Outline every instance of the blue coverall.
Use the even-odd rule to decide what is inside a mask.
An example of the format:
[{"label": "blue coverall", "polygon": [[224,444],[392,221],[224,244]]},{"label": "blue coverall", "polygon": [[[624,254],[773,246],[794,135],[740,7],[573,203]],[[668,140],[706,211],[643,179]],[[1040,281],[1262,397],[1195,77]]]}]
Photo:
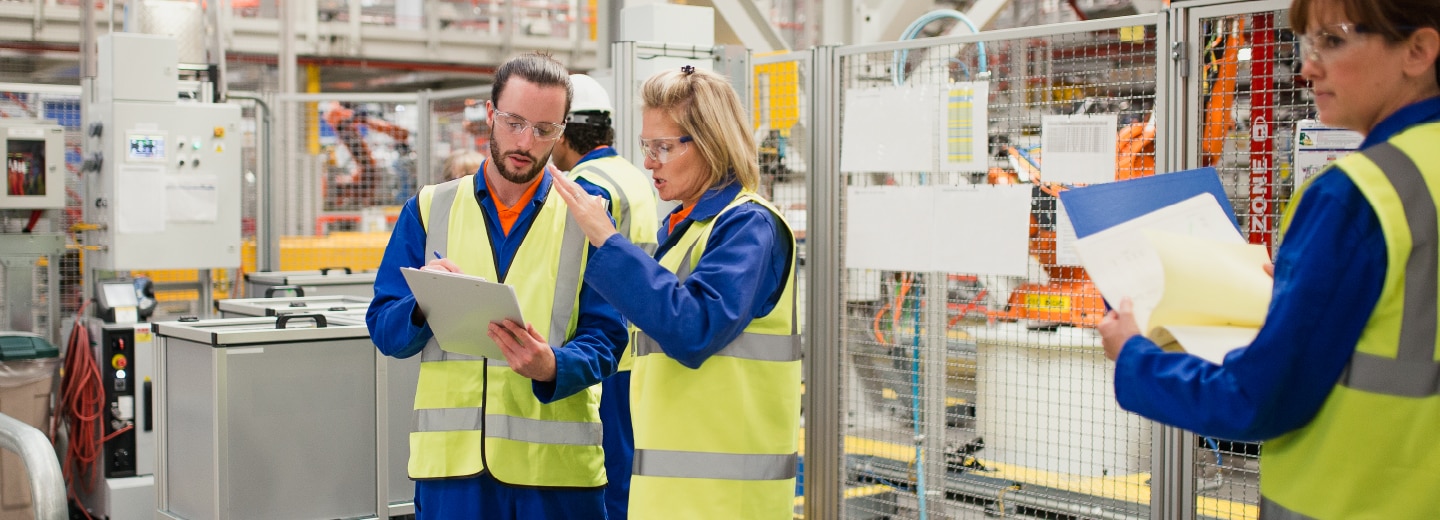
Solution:
[{"label": "blue coverall", "polygon": [[[416,481],[417,519],[484,519],[488,520],[555,519],[589,520],[603,517],[603,490],[539,489],[504,485],[485,472],[473,477]],[[429,261],[424,250],[426,231],[421,221],[416,197],[409,199],[403,207],[377,273],[373,300],[365,317],[373,340],[383,354],[403,359],[419,353],[433,334],[421,315],[399,267],[421,267]],[[614,372],[628,339],[626,327],[618,312],[592,289],[581,284],[576,331],[563,348],[554,349],[557,372],[555,382],[532,382],[534,395],[544,404],[562,399],[595,384]],[[543,172],[535,196],[522,211],[508,236],[501,231],[497,209],[486,188],[483,163],[475,179],[475,199],[485,211],[487,233],[495,251],[497,273],[503,278],[547,196],[552,179],[550,170]],[[609,195],[591,183],[580,183],[591,195]]]},{"label": "blue coverall", "polygon": [[[1248,441],[1271,439],[1308,424],[1321,408],[1355,351],[1360,335],[1379,298],[1387,266],[1386,248],[1376,212],[1344,172],[1325,171],[1305,190],[1275,258],[1275,284],[1266,322],[1250,346],[1230,352],[1220,367],[1188,354],[1162,352],[1152,341],[1140,336],[1129,338],[1116,362],[1115,389],[1120,407],[1148,418],[1206,436]],[[1365,138],[1362,149],[1385,141],[1414,124],[1440,121],[1439,96],[1407,106],[1379,123]]]}]

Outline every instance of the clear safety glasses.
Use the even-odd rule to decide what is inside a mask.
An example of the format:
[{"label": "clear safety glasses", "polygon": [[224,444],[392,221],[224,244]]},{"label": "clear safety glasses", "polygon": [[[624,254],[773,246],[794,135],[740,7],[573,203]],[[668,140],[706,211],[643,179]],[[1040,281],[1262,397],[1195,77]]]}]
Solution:
[{"label": "clear safety glasses", "polygon": [[1299,36],[1300,48],[1300,56],[1304,59],[1320,64],[1352,51],[1359,46],[1364,35],[1374,33],[1362,25],[1347,23],[1340,23],[1323,26],[1316,30]]},{"label": "clear safety glasses", "polygon": [[685,154],[688,150],[688,144],[694,140],[691,136],[681,136],[679,137],[664,137],[648,139],[640,139],[641,148],[645,156],[651,160],[664,164]]},{"label": "clear safety glasses", "polygon": [[566,125],[546,122],[532,123],[520,116],[498,110],[494,110],[498,127],[507,129],[514,134],[521,134],[528,129],[533,129],[533,135],[539,139],[549,141],[558,139],[563,132]]}]

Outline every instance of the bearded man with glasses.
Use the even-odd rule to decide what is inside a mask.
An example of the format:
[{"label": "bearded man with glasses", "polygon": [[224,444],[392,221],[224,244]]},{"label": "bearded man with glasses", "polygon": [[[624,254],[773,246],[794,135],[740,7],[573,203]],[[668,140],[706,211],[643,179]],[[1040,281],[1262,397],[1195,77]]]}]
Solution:
[{"label": "bearded man with glasses", "polygon": [[[605,519],[603,492],[606,482],[597,383],[614,372],[627,340],[626,328],[617,311],[581,282],[592,250],[563,198],[554,194],[554,175],[545,167],[562,132],[573,92],[567,70],[547,56],[531,54],[514,58],[498,68],[487,112],[492,152],[476,174],[425,188],[404,206],[376,277],[375,297],[365,317],[373,340],[383,354],[399,358],[421,355],[407,475],[416,482],[416,516],[420,519]],[[527,323],[491,323],[488,335],[502,349],[505,359],[485,359],[441,349],[398,268],[403,267],[466,273],[513,286]],[[589,184],[583,190],[600,200],[604,192]]]}]

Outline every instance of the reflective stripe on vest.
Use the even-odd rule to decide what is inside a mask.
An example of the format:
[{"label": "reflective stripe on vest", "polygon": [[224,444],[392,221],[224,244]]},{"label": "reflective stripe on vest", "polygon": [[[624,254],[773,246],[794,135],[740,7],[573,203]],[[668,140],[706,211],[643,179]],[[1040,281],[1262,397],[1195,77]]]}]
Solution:
[{"label": "reflective stripe on vest", "polygon": [[1397,355],[1393,359],[1359,351],[1355,353],[1340,380],[1340,384],[1358,390],[1405,397],[1424,397],[1440,393],[1440,365],[1435,362],[1437,335],[1437,279],[1440,275],[1440,258],[1437,254],[1435,237],[1440,236],[1435,202],[1420,169],[1411,158],[1391,143],[1382,143],[1360,152],[1381,169],[1399,196],[1412,238],[1410,255],[1405,264],[1403,302]]},{"label": "reflective stripe on vest", "polygon": [[633,461],[633,475],[645,476],[683,478],[699,478],[733,480],[779,480],[795,478],[797,473],[798,454],[738,454],[649,450],[635,450]]},{"label": "reflective stripe on vest", "polygon": [[[786,362],[801,360],[802,347],[798,336],[781,336],[747,333],[741,333],[738,337],[714,355],[752,360]],[[658,343],[647,334],[642,332],[636,335],[634,349],[635,357],[663,353]]]},{"label": "reflective stripe on vest", "polygon": [[1295,512],[1263,496],[1261,498],[1259,512],[1259,520],[1317,520],[1312,517]]}]

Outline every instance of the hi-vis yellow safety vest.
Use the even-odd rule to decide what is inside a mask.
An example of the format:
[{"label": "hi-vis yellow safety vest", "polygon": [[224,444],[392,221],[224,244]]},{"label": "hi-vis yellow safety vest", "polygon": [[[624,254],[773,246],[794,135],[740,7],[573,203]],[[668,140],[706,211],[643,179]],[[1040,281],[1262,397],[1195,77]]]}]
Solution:
[{"label": "hi-vis yellow safety vest", "polygon": [[[657,198],[649,177],[628,161],[618,156],[611,156],[583,162],[568,174],[572,180],[584,179],[608,191],[611,195],[610,213],[615,220],[617,231],[632,243],[652,255],[658,246],[658,230],[660,218],[657,211]],[[618,364],[617,371],[630,371],[633,366],[633,355],[634,333]]]},{"label": "hi-vis yellow safety vest", "polygon": [[[1266,443],[1261,458],[1262,520],[1335,519],[1440,519],[1440,388],[1440,341],[1437,337],[1440,267],[1439,213],[1435,200],[1440,184],[1440,124],[1415,126],[1382,143],[1345,157],[1336,163],[1352,180],[1376,212],[1385,238],[1388,263],[1383,289],[1347,367],[1315,418],[1308,425]],[[1299,195],[1282,222],[1282,231],[1287,228]]]},{"label": "hi-vis yellow safety vest", "polygon": [[[796,314],[794,254],[780,300],[771,312],[750,322],[739,337],[693,371],[666,355],[653,339],[641,332],[637,341],[631,387],[635,446],[629,515],[631,520],[788,519],[792,517],[797,461],[801,389],[800,323]],[[701,258],[716,218],[694,222],[659,262],[677,274],[682,284]],[[752,192],[742,191],[720,214],[747,202],[764,205],[789,232],[778,210]]]},{"label": "hi-vis yellow safety vest", "polygon": [[[509,369],[504,360],[489,360],[443,351],[433,338],[423,349],[415,402],[415,425],[410,437],[409,475],[416,480],[471,476],[487,471],[502,483],[536,487],[594,488],[606,485],[603,463],[602,428],[598,415],[599,385],[549,404],[541,404],[533,394],[531,381]],[[558,349],[573,334],[577,319],[578,295],[586,261],[587,240],[569,215],[562,199],[552,188],[518,251],[503,282],[514,287],[523,315]],[[421,189],[418,201],[422,220],[427,228],[426,253],[436,251],[458,265],[463,272],[499,281],[482,209],[474,200],[474,175]]]}]

